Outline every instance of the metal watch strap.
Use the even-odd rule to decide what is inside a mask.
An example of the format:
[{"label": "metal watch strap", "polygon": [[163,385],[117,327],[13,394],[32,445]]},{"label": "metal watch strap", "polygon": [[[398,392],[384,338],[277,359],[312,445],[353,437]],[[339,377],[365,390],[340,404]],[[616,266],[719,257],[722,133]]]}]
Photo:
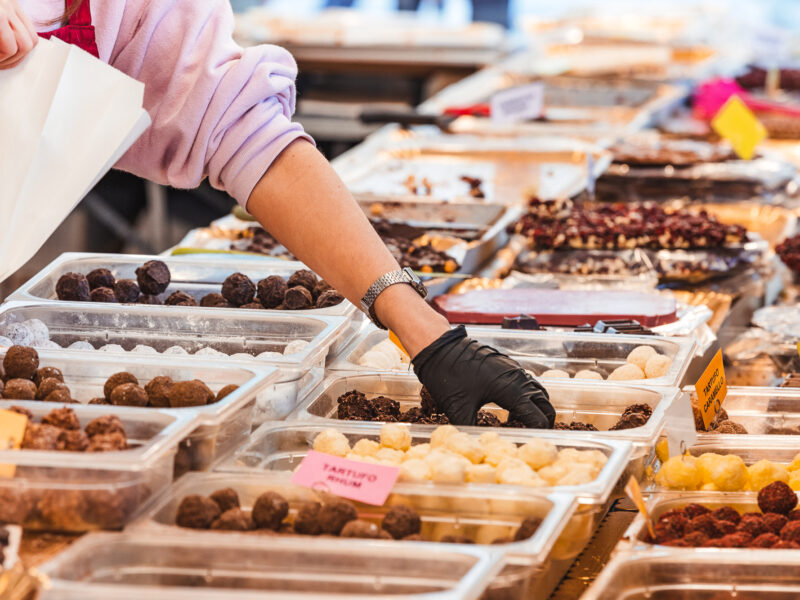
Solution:
[{"label": "metal watch strap", "polygon": [[361,308],[370,318],[375,325],[382,329],[387,329],[377,317],[374,311],[374,303],[380,294],[387,288],[396,284],[409,284],[423,299],[427,297],[427,290],[415,273],[409,267],[404,269],[393,271],[385,274],[377,279],[369,288],[361,301]]}]

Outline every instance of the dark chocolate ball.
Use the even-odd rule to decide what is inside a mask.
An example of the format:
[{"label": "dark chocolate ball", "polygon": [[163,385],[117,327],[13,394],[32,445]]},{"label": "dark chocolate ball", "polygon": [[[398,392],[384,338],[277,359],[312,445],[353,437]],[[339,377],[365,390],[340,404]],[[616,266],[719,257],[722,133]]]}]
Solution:
[{"label": "dark chocolate ball", "polygon": [[324,280],[319,280],[315,286],[313,292],[312,290],[312,295],[315,300],[321,295],[325,292],[329,290],[333,290],[332,286]]},{"label": "dark chocolate ball", "polygon": [[51,393],[57,389],[64,389],[69,393],[69,388],[61,381],[53,377],[50,377],[42,381],[37,388],[36,397],[37,400],[43,400]]},{"label": "dark chocolate ball", "polygon": [[31,380],[18,378],[5,381],[5,388],[3,394],[3,398],[7,399],[28,400],[34,400],[36,396],[36,386]]},{"label": "dark chocolate ball", "polygon": [[272,491],[268,491],[260,495],[256,500],[253,506],[252,513],[252,517],[257,527],[274,530],[278,530],[288,514],[289,508],[288,503],[284,497]]},{"label": "dark chocolate ball", "polygon": [[104,397],[108,400],[110,400],[113,390],[119,385],[127,383],[132,383],[138,385],[139,381],[134,375],[128,372],[120,372],[114,374],[108,378],[104,385],[103,392],[104,390]]},{"label": "dark chocolate ball", "polygon": [[33,413],[29,410],[25,408],[17,406],[11,406],[8,410],[12,412],[17,412],[15,413],[21,414],[27,417],[29,422],[33,421],[34,417]]},{"label": "dark chocolate ball", "polygon": [[56,389],[49,393],[44,399],[45,402],[65,404],[74,403],[76,402],[72,399],[70,390],[65,386]]},{"label": "dark chocolate ball", "polygon": [[116,281],[114,288],[114,293],[119,303],[136,303],[141,295],[140,289],[136,282],[130,279],[125,279]]},{"label": "dark chocolate ball", "polygon": [[318,297],[314,307],[319,308],[325,308],[335,306],[341,303],[345,298],[335,290],[330,289],[324,292]]},{"label": "dark chocolate ball", "polygon": [[349,522],[343,527],[339,535],[344,538],[380,539],[381,529],[374,523],[367,521],[358,519]]},{"label": "dark chocolate ball", "polygon": [[115,387],[111,393],[110,400],[113,405],[120,406],[132,406],[143,407],[148,405],[148,396],[145,390],[137,384],[131,383],[125,383]]},{"label": "dark chocolate ball", "polygon": [[240,507],[240,502],[238,494],[233,488],[225,488],[216,491],[210,495],[210,498],[217,503],[223,513],[231,509]]},{"label": "dark chocolate ball", "polygon": [[384,517],[382,524],[382,528],[390,534],[395,539],[401,539],[421,532],[421,520],[417,512],[405,506],[397,506],[390,509]]},{"label": "dark chocolate ball", "polygon": [[169,405],[174,408],[197,406],[202,406],[210,403],[215,399],[213,395],[205,384],[198,380],[176,382],[170,389],[168,393]]},{"label": "dark chocolate ball", "polygon": [[291,310],[301,310],[310,308],[313,304],[313,300],[310,292],[305,287],[299,286],[288,288],[284,298],[284,304],[286,309]]},{"label": "dark chocolate ball", "polygon": [[162,408],[170,407],[168,395],[170,390],[174,384],[173,380],[167,376],[156,376],[144,387],[148,397],[150,406]]},{"label": "dark chocolate ball", "polygon": [[233,307],[221,294],[215,293],[209,293],[202,298],[200,302],[200,306],[205,307]]},{"label": "dark chocolate ball", "polygon": [[152,260],[145,263],[140,267],[136,269],[136,273],[138,284],[142,292],[149,295],[158,295],[164,292],[167,288],[171,280],[171,275],[168,267],[164,262],[157,260]]},{"label": "dark chocolate ball", "polygon": [[14,346],[9,347],[3,360],[3,366],[5,373],[7,379],[12,379],[19,378],[31,380],[33,379],[39,366],[39,359],[37,351],[33,348],[25,346]]},{"label": "dark chocolate ball", "polygon": [[81,452],[86,451],[89,446],[89,438],[86,433],[78,429],[79,430],[62,430],[57,440],[58,446],[58,450],[66,451]]},{"label": "dark chocolate ball", "polygon": [[314,273],[309,270],[298,270],[289,277],[287,284],[289,288],[297,286],[301,286],[305,288],[310,292],[313,292],[318,282],[318,279]]},{"label": "dark chocolate ball", "polygon": [[176,523],[178,526],[198,529],[208,529],[212,524],[221,514],[219,506],[211,499],[201,495],[191,495],[183,498],[178,508],[176,518]]},{"label": "dark chocolate ball", "polygon": [[112,303],[116,303],[117,299],[113,289],[106,287],[100,287],[93,289],[90,295],[91,302]]},{"label": "dark chocolate ball", "polygon": [[37,386],[41,385],[43,380],[49,378],[54,378],[61,382],[65,381],[64,380],[63,374],[58,368],[52,367],[42,367],[37,370],[34,378],[34,382]]},{"label": "dark chocolate ball", "polygon": [[103,268],[99,268],[91,271],[86,277],[91,290],[103,287],[113,289],[115,283],[115,279],[110,270]]},{"label": "dark chocolate ball", "polygon": [[294,520],[294,531],[299,534],[306,535],[316,535],[320,532],[319,521],[319,513],[321,509],[320,503],[316,502],[306,502],[299,508]]},{"label": "dark chocolate ball", "polygon": [[238,306],[252,302],[256,292],[256,287],[250,278],[241,273],[237,272],[227,277],[223,283],[221,292],[223,297],[233,305]]},{"label": "dark chocolate ball", "polygon": [[259,281],[257,288],[258,298],[264,308],[271,309],[275,308],[283,303],[284,297],[288,288],[287,284],[281,277],[273,275]]},{"label": "dark chocolate ball", "polygon": [[343,527],[349,522],[358,519],[356,508],[349,502],[342,500],[336,500],[325,504],[320,510],[318,516],[318,520],[321,534],[339,535]]},{"label": "dark chocolate ball", "polygon": [[197,302],[193,297],[182,291],[175,291],[169,296],[167,298],[164,302],[165,305],[174,306],[197,306]]},{"label": "dark chocolate ball", "polygon": [[260,310],[264,310],[264,307],[259,303],[261,302],[251,302],[238,307],[243,309]]},{"label": "dark chocolate ball", "polygon": [[161,299],[158,296],[154,295],[145,294],[141,294],[137,300],[137,304],[154,305],[161,305],[162,303]]},{"label": "dark chocolate ball", "polygon": [[237,390],[239,386],[232,384],[228,384],[221,389],[217,394],[213,402],[219,402],[227,396]]},{"label": "dark chocolate ball", "polygon": [[232,531],[252,531],[256,526],[252,518],[251,514],[245,511],[240,508],[236,507],[223,512],[211,525],[211,530]]},{"label": "dark chocolate ball", "polygon": [[84,275],[72,272],[68,272],[61,276],[56,285],[56,293],[59,300],[66,301],[90,301],[90,289],[88,280]]}]

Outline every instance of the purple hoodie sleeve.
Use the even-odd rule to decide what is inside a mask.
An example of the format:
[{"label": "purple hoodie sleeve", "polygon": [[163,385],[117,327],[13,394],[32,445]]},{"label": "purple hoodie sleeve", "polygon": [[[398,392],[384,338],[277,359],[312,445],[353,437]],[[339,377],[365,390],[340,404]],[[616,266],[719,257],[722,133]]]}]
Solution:
[{"label": "purple hoodie sleeve", "polygon": [[233,14],[228,0],[126,0],[119,24],[119,31],[109,58],[110,64],[145,84],[145,107],[154,122],[116,166],[157,182],[183,188],[196,187],[206,175],[212,186],[226,191],[245,207],[252,190],[275,159],[291,142],[301,137],[311,141],[300,125],[290,121],[294,110],[296,65],[289,52],[276,46],[267,45],[243,49],[233,41]]}]

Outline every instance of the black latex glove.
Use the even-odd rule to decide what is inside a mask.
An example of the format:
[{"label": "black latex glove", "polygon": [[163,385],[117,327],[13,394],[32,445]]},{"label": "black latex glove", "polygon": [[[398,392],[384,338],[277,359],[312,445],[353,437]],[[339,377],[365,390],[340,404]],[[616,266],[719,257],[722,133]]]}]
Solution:
[{"label": "black latex glove", "polygon": [[550,402],[546,390],[515,361],[490,347],[468,338],[464,327],[460,326],[447,332],[418,354],[412,361],[416,375],[427,389],[438,406],[454,425],[476,425],[478,410],[487,403],[494,403],[509,411],[509,418],[518,420],[531,428],[553,428],[556,414]]}]

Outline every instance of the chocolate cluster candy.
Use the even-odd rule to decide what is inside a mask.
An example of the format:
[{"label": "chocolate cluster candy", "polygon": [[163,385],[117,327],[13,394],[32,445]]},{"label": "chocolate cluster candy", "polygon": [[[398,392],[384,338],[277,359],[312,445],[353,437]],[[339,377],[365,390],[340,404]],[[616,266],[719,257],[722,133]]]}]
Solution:
[{"label": "chocolate cluster candy", "polygon": [[[627,407],[614,425],[608,431],[613,431],[629,429],[640,427],[646,424],[652,414],[652,408],[647,404],[634,404]],[[558,421],[554,424],[554,429],[559,430],[584,431],[599,431],[594,424],[577,421],[568,422]]]},{"label": "chocolate cluster candy", "polygon": [[577,249],[600,249],[615,250],[639,248],[660,249],[693,249],[722,248],[742,244],[746,239],[746,230],[741,226],[724,224],[706,212],[687,209],[667,209],[655,202],[633,203],[614,203],[595,205],[578,205],[569,200],[545,201],[534,198],[529,202],[529,211],[511,228],[514,232],[526,236],[532,250]]},{"label": "chocolate cluster candy", "polygon": [[111,415],[97,418],[89,422],[82,432],[80,421],[74,410],[68,407],[55,409],[43,417],[39,423],[34,422],[34,415],[25,408],[16,406],[9,410],[25,415],[29,420],[21,445],[21,449],[55,451],[84,452],[103,452],[124,450],[129,447],[124,428],[118,417]]},{"label": "chocolate cluster candy", "polygon": [[701,412],[696,397],[693,397],[691,401],[696,430],[700,432],[706,432],[716,434],[748,434],[747,429],[741,424],[730,419],[726,410],[721,408],[709,425],[707,430],[705,427]]}]

